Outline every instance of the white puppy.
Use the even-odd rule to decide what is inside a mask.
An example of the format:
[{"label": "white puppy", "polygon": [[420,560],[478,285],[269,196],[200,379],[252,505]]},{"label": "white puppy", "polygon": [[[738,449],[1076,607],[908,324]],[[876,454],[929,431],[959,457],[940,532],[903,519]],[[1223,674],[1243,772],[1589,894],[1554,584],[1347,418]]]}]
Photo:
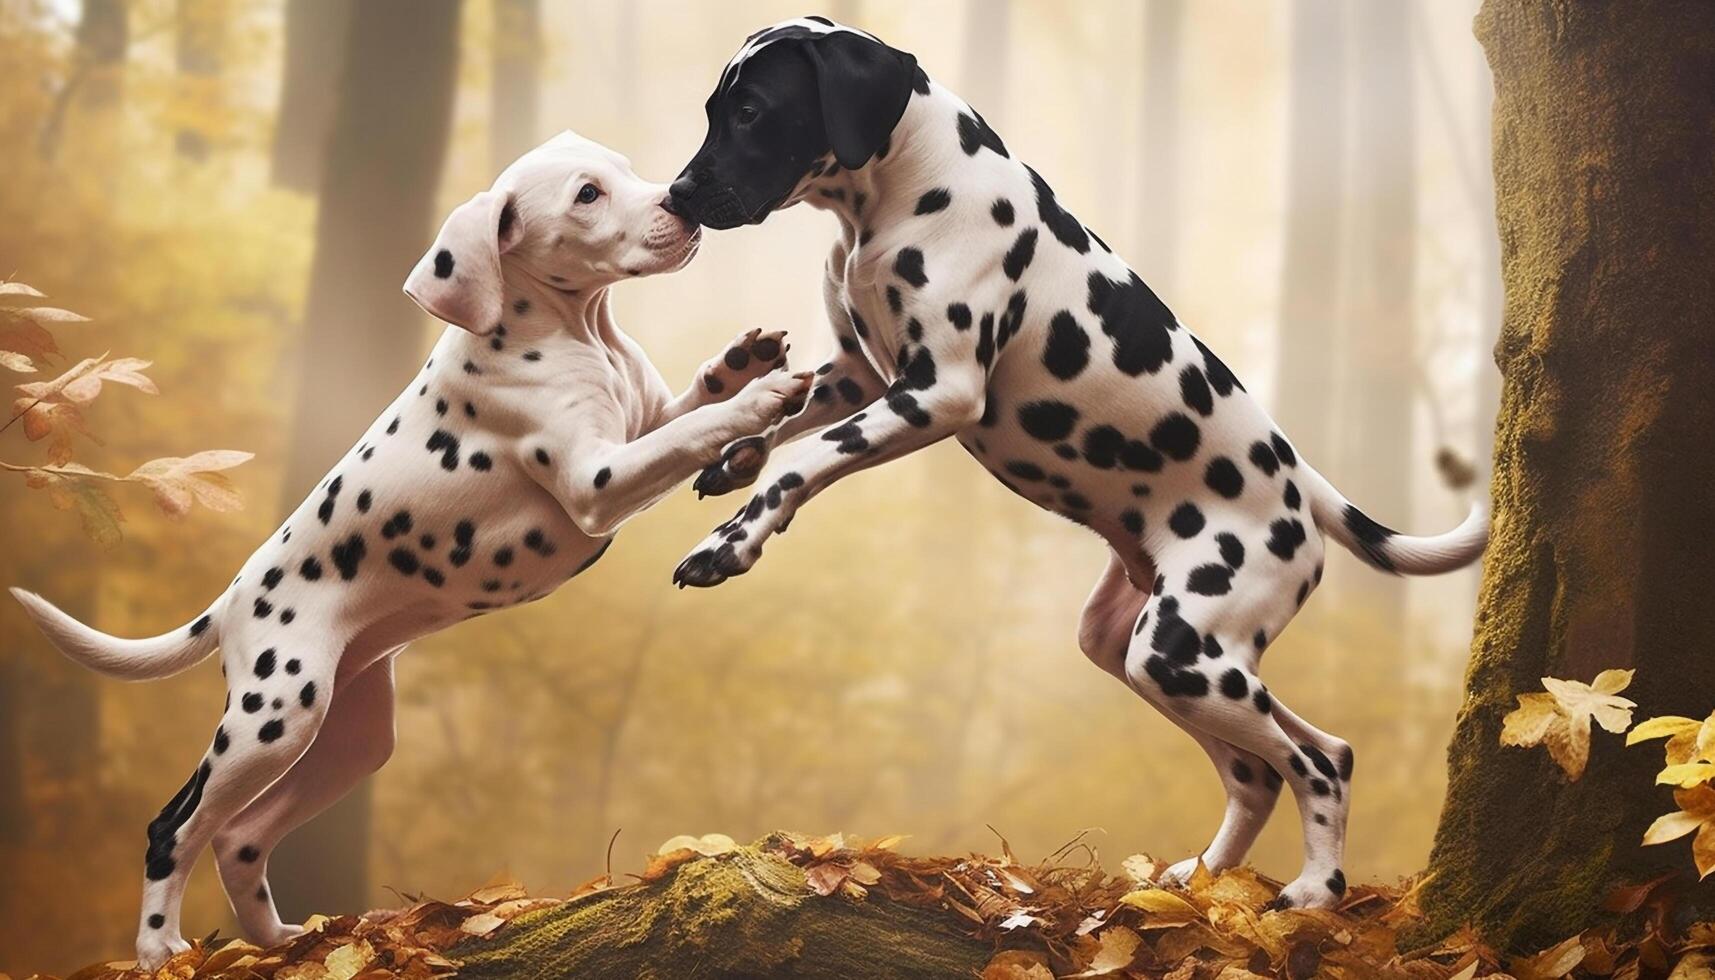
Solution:
[{"label": "white puppy", "polygon": [[606,287],[621,279],[677,270],[690,260],[699,242],[697,227],[663,208],[667,187],[638,179],[624,157],[568,132],[523,156],[482,193],[454,211],[404,287],[424,309],[451,324],[421,372],[242,569],[232,585],[189,625],[152,639],[124,640],[90,629],[30,592],[12,590],[45,634],[69,657],[104,674],[130,679],[159,678],[184,670],[219,648],[229,691],[224,715],[196,772],[150,825],[137,957],[151,970],[186,945],[180,927],[181,897],[196,857],[212,841],[227,894],[248,937],[266,946],[302,932],[281,922],[264,880],[268,855],[281,839],[383,764],[393,748],[393,659],[409,641],[485,612],[541,598],[597,560],[620,525],[720,456],[724,444],[765,430],[804,404],[810,376],[786,374],[782,335],[748,332],[700,370],[690,389],[674,397],[646,355],[611,319]]}]

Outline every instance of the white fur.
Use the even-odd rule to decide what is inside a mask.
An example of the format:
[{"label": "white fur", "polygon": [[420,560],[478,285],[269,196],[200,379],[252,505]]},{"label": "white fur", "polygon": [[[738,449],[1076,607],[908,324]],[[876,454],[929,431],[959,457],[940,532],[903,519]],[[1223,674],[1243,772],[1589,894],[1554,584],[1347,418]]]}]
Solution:
[{"label": "white fur", "polygon": [[[407,284],[411,296],[464,326],[447,328],[422,371],[249,560],[198,629],[195,623],[152,640],[120,640],[80,624],[31,592],[13,592],[50,640],[69,657],[108,676],[158,678],[188,668],[220,645],[230,698],[215,739],[196,775],[154,823],[136,952],[146,970],[186,947],[178,920],[186,878],[201,848],[213,842],[223,883],[247,936],[267,946],[301,931],[281,922],[265,885],[266,858],[278,841],[384,763],[392,749],[392,659],[412,640],[488,611],[542,598],[596,559],[620,526],[719,455],[722,445],[776,423],[808,390],[808,377],[785,374],[783,336],[750,331],[704,365],[689,388],[675,397],[643,352],[610,318],[607,287],[619,279],[677,269],[695,253],[697,233],[660,206],[666,187],[637,179],[622,156],[567,132],[521,158],[485,193],[458,209]],[[595,202],[578,203],[577,194],[589,182],[601,189]],[[495,222],[510,205],[513,223],[502,237]]]}]

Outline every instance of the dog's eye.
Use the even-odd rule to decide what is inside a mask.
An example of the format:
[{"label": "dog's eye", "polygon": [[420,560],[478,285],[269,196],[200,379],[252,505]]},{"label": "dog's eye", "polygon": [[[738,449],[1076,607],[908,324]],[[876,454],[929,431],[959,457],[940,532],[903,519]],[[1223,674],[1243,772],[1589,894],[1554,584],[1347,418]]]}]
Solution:
[{"label": "dog's eye", "polygon": [[589,204],[594,202],[601,194],[601,190],[593,183],[587,183],[581,187],[576,196],[577,203],[582,204]]},{"label": "dog's eye", "polygon": [[754,106],[749,104],[745,104],[740,106],[735,114],[736,121],[742,124],[747,124],[755,120],[758,114],[758,109]]}]

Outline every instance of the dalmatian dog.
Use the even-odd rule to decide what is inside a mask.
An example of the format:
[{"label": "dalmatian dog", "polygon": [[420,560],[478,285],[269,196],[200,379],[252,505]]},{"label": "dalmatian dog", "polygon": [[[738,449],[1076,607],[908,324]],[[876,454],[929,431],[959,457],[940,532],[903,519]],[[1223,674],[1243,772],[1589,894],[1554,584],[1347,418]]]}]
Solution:
[{"label": "dalmatian dog", "polygon": [[1352,747],[1294,715],[1258,678],[1259,660],[1322,578],[1325,534],[1382,572],[1419,575],[1454,570],[1478,558],[1487,541],[1487,515],[1479,505],[1457,529],[1436,537],[1402,536],[1366,517],[1306,462],[1224,363],[1183,325],[1120,257],[1064,207],[1042,176],[1015,157],[977,110],[921,70],[913,57],[864,32],[809,16],[754,33],[725,68],[707,105],[707,138],[671,188],[672,208],[715,230],[762,222],[771,212],[803,202],[836,215],[841,233],[826,266],[825,298],[836,343],[804,411],[730,445],[695,484],[704,495],[761,487],[677,567],[678,584],[709,587],[748,570],[806,502],[841,478],[952,437],[1014,493],[1091,529],[1108,543],[1111,557],[1082,614],[1078,642],[1087,656],[1181,726],[1211,757],[1229,798],[1223,821],[1206,850],[1169,869],[1171,879],[1187,879],[1199,861],[1216,872],[1241,862],[1272,809],[1283,782],[1291,784],[1303,823],[1306,864],[1277,900],[1284,906],[1331,907],[1346,890],[1342,862],[1353,765]]},{"label": "dalmatian dog", "polygon": [[212,843],[226,893],[247,936],[267,946],[303,932],[280,921],[265,880],[268,855],[279,841],[385,763],[393,747],[394,659],[410,641],[464,620],[542,598],[598,560],[622,524],[719,457],[724,445],[777,423],[807,400],[811,376],[786,373],[783,335],[751,330],[702,367],[690,387],[675,397],[644,353],[613,321],[607,288],[618,280],[679,270],[695,255],[701,229],[664,208],[667,187],[638,179],[624,156],[567,132],[518,159],[492,186],[452,212],[433,246],[410,273],[404,291],[428,312],[450,324],[420,372],[206,610],[184,627],[151,639],[119,639],[84,626],[32,592],[11,590],[50,640],[69,657],[104,674],[139,681],[184,671],[219,648],[229,693],[224,713],[193,776],[150,824],[137,954],[147,970],[184,948],[179,911],[187,878],[202,848]]}]

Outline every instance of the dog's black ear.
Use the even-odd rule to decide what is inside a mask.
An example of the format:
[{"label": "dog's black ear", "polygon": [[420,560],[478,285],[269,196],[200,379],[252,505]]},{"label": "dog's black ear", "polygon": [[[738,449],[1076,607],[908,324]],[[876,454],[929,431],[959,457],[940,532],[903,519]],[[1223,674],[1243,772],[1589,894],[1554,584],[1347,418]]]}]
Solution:
[{"label": "dog's black ear", "polygon": [[805,47],[817,76],[821,109],[827,134],[837,162],[846,169],[856,169],[864,165],[886,141],[901,118],[912,94],[917,64],[914,56],[857,33],[841,31],[821,36]]}]

